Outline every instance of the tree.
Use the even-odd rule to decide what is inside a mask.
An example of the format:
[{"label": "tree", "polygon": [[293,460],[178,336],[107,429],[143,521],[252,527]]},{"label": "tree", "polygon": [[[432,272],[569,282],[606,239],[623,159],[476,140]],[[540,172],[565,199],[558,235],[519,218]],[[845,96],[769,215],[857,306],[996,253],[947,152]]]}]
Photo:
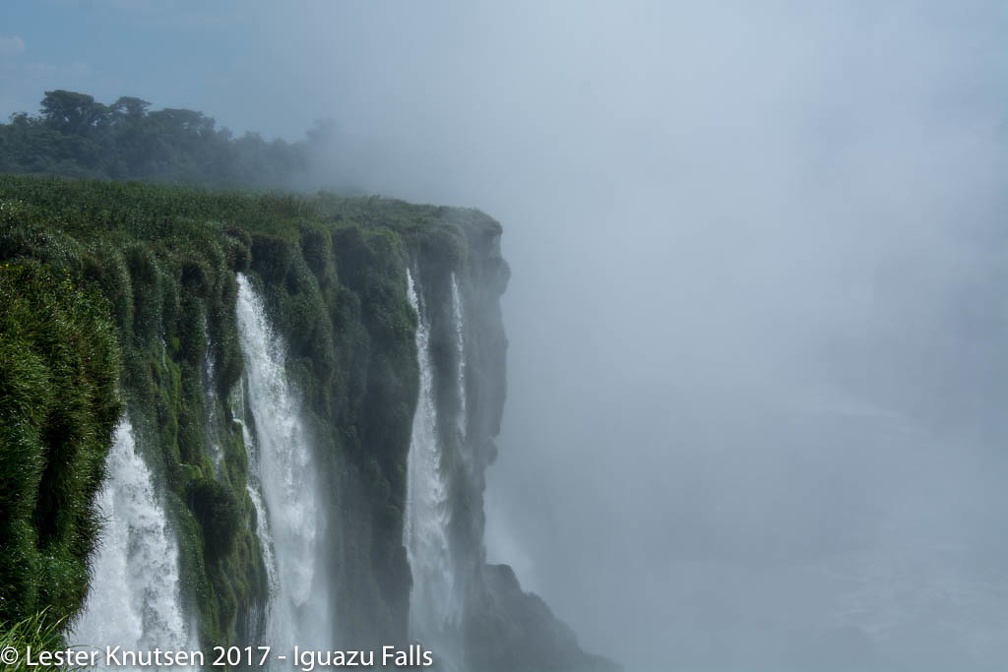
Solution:
[{"label": "tree", "polygon": [[121,120],[138,121],[145,116],[151,103],[145,100],[135,97],[120,97],[110,106],[110,110],[117,119]]},{"label": "tree", "polygon": [[[303,140],[293,144],[280,140],[268,142],[255,132],[236,138],[225,128],[216,128],[215,120],[199,111],[177,108],[150,111],[151,103],[138,97],[124,96],[109,105],[98,103],[91,95],[65,90],[46,91],[38,115],[14,113],[6,124],[0,123],[0,172],[38,173],[88,177],[171,180],[212,185],[250,185],[292,188],[306,174],[310,164],[307,143]],[[330,134],[330,127],[322,123],[309,134],[314,142],[323,143]]]},{"label": "tree", "polygon": [[41,106],[43,122],[55,130],[68,134],[77,135],[87,135],[96,127],[108,118],[108,108],[104,105],[96,102],[92,96],[85,94],[63,90],[46,91]]}]

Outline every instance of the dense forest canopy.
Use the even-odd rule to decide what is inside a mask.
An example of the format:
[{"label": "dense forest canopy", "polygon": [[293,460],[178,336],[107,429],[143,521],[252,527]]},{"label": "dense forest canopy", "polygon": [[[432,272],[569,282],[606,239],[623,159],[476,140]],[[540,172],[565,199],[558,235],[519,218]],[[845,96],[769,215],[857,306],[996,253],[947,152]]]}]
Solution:
[{"label": "dense forest canopy", "polygon": [[73,177],[147,180],[195,183],[212,186],[252,186],[293,188],[308,172],[311,162],[310,148],[324,142],[330,131],[324,123],[309,131],[305,140],[290,142],[281,139],[265,140],[257,133],[247,133],[237,138],[225,127],[216,128],[215,119],[195,110],[172,108],[151,111],[149,102],[137,97],[121,97],[111,104],[98,103],[91,95],[65,90],[45,91],[37,116],[20,111],[10,116],[9,123],[0,125],[0,173],[54,174]]}]

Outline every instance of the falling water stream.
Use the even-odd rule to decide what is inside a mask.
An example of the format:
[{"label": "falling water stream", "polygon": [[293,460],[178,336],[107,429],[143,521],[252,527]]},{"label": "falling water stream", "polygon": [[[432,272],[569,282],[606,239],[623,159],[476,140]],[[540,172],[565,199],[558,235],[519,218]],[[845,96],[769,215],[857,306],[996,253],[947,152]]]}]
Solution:
[{"label": "falling water stream", "polygon": [[267,638],[270,645],[279,649],[290,649],[294,646],[324,648],[333,646],[333,627],[330,605],[331,592],[327,573],[322,571],[321,542],[325,524],[315,461],[300,403],[286,377],[284,345],[269,324],[263,303],[246,277],[239,274],[237,310],[240,342],[246,365],[245,393],[254,428],[246,428],[246,444],[250,459],[250,493],[259,514],[259,537],[264,548],[271,588]]},{"label": "falling water stream", "polygon": [[[436,651],[438,658],[450,667],[457,663],[460,653],[457,635],[461,609],[448,534],[450,515],[447,479],[444,472],[443,449],[438,433],[438,416],[434,396],[434,376],[430,355],[430,325],[420,300],[420,294],[411,274],[407,271],[408,292],[409,300],[419,319],[415,338],[420,376],[419,395],[413,422],[408,458],[407,499],[404,541],[413,578],[409,619],[410,636]],[[453,299],[457,298],[457,288],[453,288]]]},{"label": "falling water stream", "polygon": [[92,583],[83,615],[67,639],[76,646],[102,648],[109,646],[137,650],[175,650],[195,648],[195,630],[186,623],[180,603],[178,545],[167,521],[164,509],[154,487],[150,470],[137,452],[136,439],[128,418],[123,418],[115,430],[114,441],[107,459],[107,478],[98,500],[99,511],[105,520],[100,546],[94,561]]},{"label": "falling water stream", "polygon": [[457,365],[457,389],[458,403],[457,426],[460,436],[460,440],[464,440],[467,429],[465,352],[464,323],[462,300],[456,276],[454,271],[451,275],[451,296],[455,326]]}]

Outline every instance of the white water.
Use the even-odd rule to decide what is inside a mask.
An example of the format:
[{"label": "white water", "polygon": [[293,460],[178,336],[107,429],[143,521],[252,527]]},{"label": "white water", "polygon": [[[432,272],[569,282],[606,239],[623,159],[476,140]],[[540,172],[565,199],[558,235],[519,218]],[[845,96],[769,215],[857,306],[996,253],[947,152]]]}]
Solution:
[{"label": "white water", "polygon": [[106,521],[93,567],[93,578],[84,614],[67,639],[75,646],[100,648],[121,645],[124,649],[147,650],[159,647],[163,650],[195,649],[195,628],[187,628],[180,604],[178,547],[152,482],[151,473],[136,449],[136,442],[130,422],[125,417],[116,428],[113,445],[108,456],[106,481],[98,500],[101,513]]},{"label": "white water", "polygon": [[254,424],[254,433],[244,428],[250,468],[250,493],[259,515],[258,534],[264,548],[271,586],[271,596],[268,619],[268,645],[284,649],[333,646],[333,627],[329,606],[329,582],[320,560],[323,523],[315,461],[299,403],[286,378],[284,345],[269,324],[263,303],[246,277],[239,273],[237,309],[240,342],[246,365],[245,391]]},{"label": "white water", "polygon": [[223,451],[217,436],[218,419],[215,386],[215,367],[210,345],[209,328],[205,317],[203,323],[203,333],[204,341],[207,345],[204,355],[204,363],[202,373],[202,379],[204,390],[204,399],[207,406],[207,424],[206,428],[207,440],[214,468],[214,474],[216,479],[220,480],[223,463]]},{"label": "white water", "polygon": [[421,309],[418,292],[411,275],[407,270],[408,294],[411,305],[418,315],[419,321],[415,338],[420,372],[420,390],[412,427],[411,443],[408,456],[407,501],[404,529],[404,542],[413,579],[409,619],[410,636],[422,642],[434,651],[436,657],[446,662],[458,658],[454,635],[460,615],[460,601],[456,591],[455,574],[448,539],[448,526],[450,519],[446,480],[442,468],[442,450],[437,431],[438,420],[433,391],[433,376],[429,347],[429,325]]},{"label": "white water", "polygon": [[278,584],[277,563],[274,553],[274,545],[266,508],[262,494],[262,485],[260,476],[262,469],[258,449],[246,418],[245,383],[243,378],[236,387],[238,397],[232,404],[236,421],[240,424],[244,443],[247,452],[249,468],[246,488],[256,512],[256,534],[262,548],[268,583],[271,593],[275,594]]},{"label": "white water", "polygon": [[457,391],[459,406],[456,424],[460,435],[460,442],[464,440],[467,429],[465,362],[464,322],[462,302],[456,276],[454,271],[451,275],[451,294],[454,318],[457,349]]}]

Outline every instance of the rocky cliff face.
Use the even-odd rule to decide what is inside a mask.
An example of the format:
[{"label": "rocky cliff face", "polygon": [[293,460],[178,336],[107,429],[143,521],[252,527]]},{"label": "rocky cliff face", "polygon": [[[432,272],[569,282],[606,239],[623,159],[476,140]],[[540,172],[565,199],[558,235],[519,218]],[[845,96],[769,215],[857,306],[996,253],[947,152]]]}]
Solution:
[{"label": "rocky cliff face", "polygon": [[[506,343],[498,301],[510,273],[500,254],[501,225],[478,211],[420,206],[378,198],[250,196],[123,184],[4,177],[0,179],[0,290],[6,317],[0,321],[0,409],[2,492],[20,492],[18,500],[0,500],[0,618],[9,622],[49,607],[53,616],[86,614],[76,627],[87,629],[87,586],[101,583],[87,573],[118,565],[144,577],[142,543],[156,526],[179,576],[174,608],[191,632],[171,635],[209,646],[270,641],[360,649],[421,639],[444,669],[606,669],[606,662],[585,655],[539,599],[523,594],[509,569],[485,566],[483,492],[504,405]],[[103,516],[127,516],[138,508],[98,509],[104,462],[114,437],[120,449],[142,457],[146,517],[119,521],[125,543],[119,564],[92,554]],[[157,643],[161,624],[141,619],[150,609],[141,586],[130,607],[141,623],[128,635]],[[102,502],[130,496],[109,471]]]}]

